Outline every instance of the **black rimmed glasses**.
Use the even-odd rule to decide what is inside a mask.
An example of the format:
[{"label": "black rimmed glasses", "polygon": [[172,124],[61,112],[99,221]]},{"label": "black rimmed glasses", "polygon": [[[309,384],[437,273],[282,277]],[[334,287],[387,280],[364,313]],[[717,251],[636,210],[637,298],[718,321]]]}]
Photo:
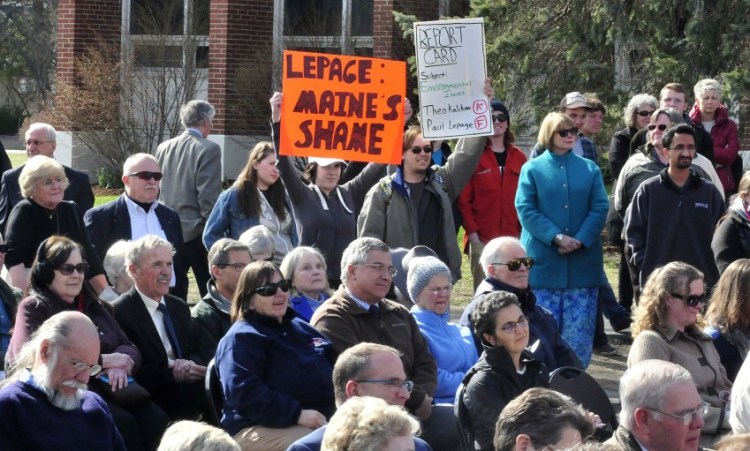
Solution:
[{"label": "black rimmed glasses", "polygon": [[576,127],[571,127],[573,128],[557,130],[557,132],[560,137],[565,138],[572,135],[573,137],[577,136],[578,132],[578,128]]},{"label": "black rimmed glasses", "polygon": [[221,264],[215,264],[220,268],[232,267],[233,268],[235,272],[240,272],[248,265],[244,263],[223,263]]},{"label": "black rimmed glasses", "polygon": [[658,128],[659,131],[664,131],[666,130],[668,126],[665,124],[649,124],[648,126],[648,130],[651,131],[652,131]]},{"label": "black rimmed glasses", "polygon": [[689,307],[697,307],[700,305],[705,305],[706,302],[705,293],[698,295],[683,295],[675,293],[670,293],[671,296],[681,300]]},{"label": "black rimmed glasses", "polygon": [[428,145],[423,147],[415,146],[411,147],[409,150],[414,154],[419,154],[423,152],[426,153],[430,154],[434,151],[433,150],[432,146]]},{"label": "black rimmed glasses", "polygon": [[676,419],[681,420],[684,426],[688,426],[691,422],[698,418],[703,418],[707,415],[710,404],[706,402],[702,402],[700,406],[695,410],[681,415],[664,412],[657,409],[651,408],[646,408],[656,414],[660,414],[668,416]]},{"label": "black rimmed glasses", "polygon": [[279,288],[284,292],[288,292],[291,288],[292,284],[290,280],[286,279],[283,279],[278,282],[274,283],[268,283],[253,290],[253,294],[258,294],[261,296],[273,296]]},{"label": "black rimmed glasses", "polygon": [[163,177],[163,173],[159,172],[145,171],[141,171],[137,172],[129,173],[128,176],[133,176],[145,181],[152,179],[156,181],[160,181]]},{"label": "black rimmed glasses", "polygon": [[392,266],[386,266],[380,263],[362,263],[361,266],[365,266],[370,268],[382,274],[386,272],[392,277],[395,277],[398,271],[396,267]]},{"label": "black rimmed glasses", "polygon": [[413,381],[408,380],[404,381],[395,377],[390,379],[381,379],[359,380],[355,380],[355,382],[360,383],[364,383],[379,384],[387,386],[394,391],[401,389],[403,389],[410,393],[412,392],[414,385]]},{"label": "black rimmed glasses", "polygon": [[527,270],[533,268],[534,261],[532,257],[525,257],[523,258],[518,258],[512,259],[506,262],[495,262],[490,264],[495,265],[506,265],[510,271],[515,271],[519,270],[522,263],[526,268]]},{"label": "black rimmed glasses", "polygon": [[81,274],[85,274],[89,266],[85,261],[75,265],[69,264],[63,264],[59,266],[56,270],[62,274],[67,276],[71,275],[75,271]]}]

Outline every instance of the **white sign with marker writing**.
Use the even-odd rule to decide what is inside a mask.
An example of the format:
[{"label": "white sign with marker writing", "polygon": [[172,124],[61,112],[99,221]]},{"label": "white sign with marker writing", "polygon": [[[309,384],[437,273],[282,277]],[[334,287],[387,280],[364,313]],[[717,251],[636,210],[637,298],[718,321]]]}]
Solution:
[{"label": "white sign with marker writing", "polygon": [[425,139],[449,139],[467,136],[487,136],[493,134],[493,126],[489,101],[484,93],[484,81],[486,77],[486,61],[483,18],[479,18],[420,22],[414,23],[414,38],[416,54],[422,132]]}]

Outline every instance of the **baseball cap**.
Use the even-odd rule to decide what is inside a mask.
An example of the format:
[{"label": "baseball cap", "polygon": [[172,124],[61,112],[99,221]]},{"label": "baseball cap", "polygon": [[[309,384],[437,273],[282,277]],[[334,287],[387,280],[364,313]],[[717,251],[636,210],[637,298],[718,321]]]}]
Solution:
[{"label": "baseball cap", "polygon": [[323,167],[338,163],[345,165],[349,164],[345,160],[341,159],[334,158],[312,157],[308,157],[308,163],[317,163],[318,165]]},{"label": "baseball cap", "polygon": [[579,92],[570,92],[563,98],[560,104],[560,110],[567,108],[571,109],[580,108],[584,108],[591,109],[585,97]]}]

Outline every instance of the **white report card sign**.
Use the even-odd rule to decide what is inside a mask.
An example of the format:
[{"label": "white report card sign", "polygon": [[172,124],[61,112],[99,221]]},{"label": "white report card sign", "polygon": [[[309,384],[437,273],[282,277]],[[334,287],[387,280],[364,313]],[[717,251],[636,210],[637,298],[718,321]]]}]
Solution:
[{"label": "white report card sign", "polygon": [[484,81],[486,77],[486,64],[484,38],[484,24],[482,18],[420,22],[414,23],[414,38],[416,55],[422,131],[425,139],[448,139],[466,136],[485,136],[494,133],[489,102],[484,93]]}]

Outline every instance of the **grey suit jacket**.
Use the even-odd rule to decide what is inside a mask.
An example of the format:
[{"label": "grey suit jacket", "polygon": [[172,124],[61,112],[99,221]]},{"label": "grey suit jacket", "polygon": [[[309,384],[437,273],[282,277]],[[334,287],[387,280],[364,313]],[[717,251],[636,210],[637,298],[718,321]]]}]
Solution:
[{"label": "grey suit jacket", "polygon": [[165,176],[161,184],[160,201],[177,212],[181,220],[183,236],[185,242],[201,237],[204,226],[222,189],[221,149],[217,144],[186,130],[182,134],[159,145],[155,155]]}]

